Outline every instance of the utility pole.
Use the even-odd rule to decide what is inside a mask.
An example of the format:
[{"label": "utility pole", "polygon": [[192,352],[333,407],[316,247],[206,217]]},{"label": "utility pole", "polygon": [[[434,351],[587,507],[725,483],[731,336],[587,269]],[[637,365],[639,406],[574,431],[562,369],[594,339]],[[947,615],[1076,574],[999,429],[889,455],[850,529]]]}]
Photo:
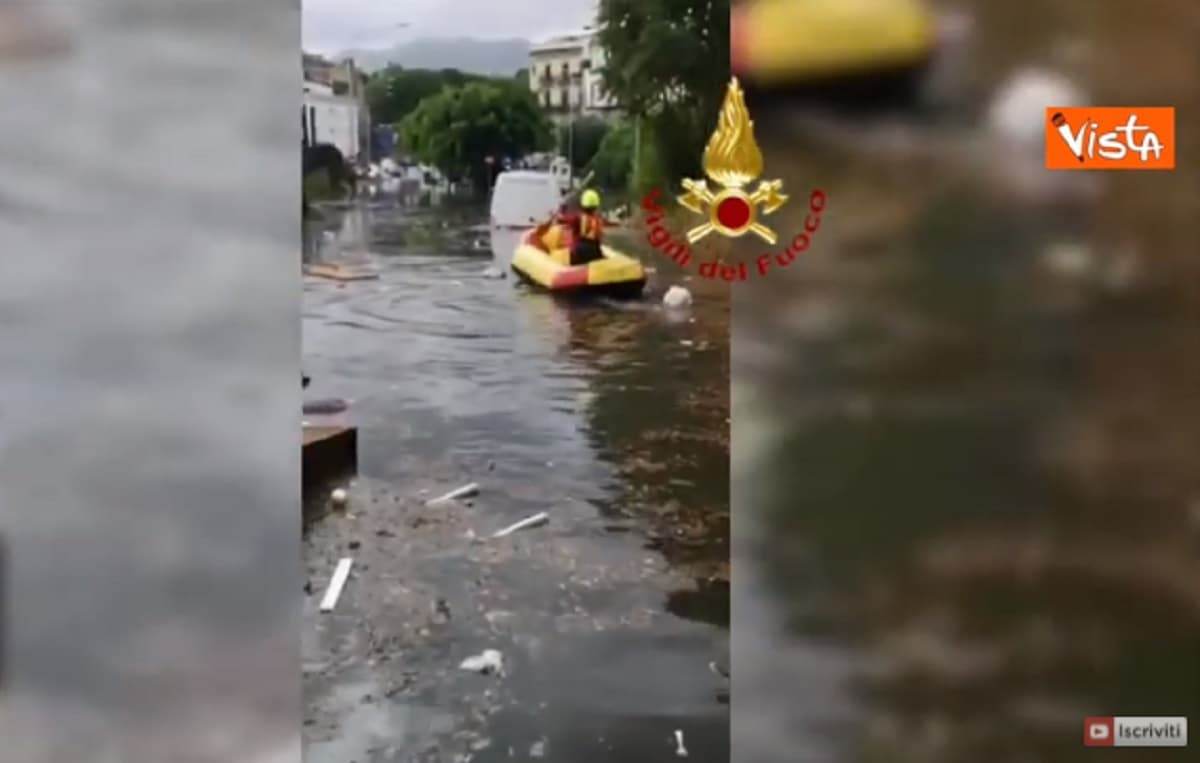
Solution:
[{"label": "utility pole", "polygon": [[575,120],[571,114],[569,114],[568,135],[568,185],[573,191],[574,185],[574,169],[573,165],[574,159],[573,136]]},{"label": "utility pole", "polygon": [[635,190],[640,190],[640,167],[641,131],[641,115],[637,114],[634,120],[634,144],[632,160],[631,177],[632,184]]}]

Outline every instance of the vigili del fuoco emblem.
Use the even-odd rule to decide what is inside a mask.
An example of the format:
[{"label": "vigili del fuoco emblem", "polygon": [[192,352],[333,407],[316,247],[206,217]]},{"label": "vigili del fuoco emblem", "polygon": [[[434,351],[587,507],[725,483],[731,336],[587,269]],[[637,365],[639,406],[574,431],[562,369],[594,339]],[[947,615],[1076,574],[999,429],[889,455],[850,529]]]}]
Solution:
[{"label": "vigili del fuoco emblem", "polygon": [[763,158],[754,136],[754,124],[745,103],[744,94],[735,76],[728,86],[716,127],[705,149],[703,163],[704,172],[717,188],[711,188],[706,180],[683,179],[682,186],[686,193],[678,198],[680,204],[695,213],[708,216],[709,221],[691,229],[687,234],[688,243],[694,243],[715,231],[727,237],[741,237],[750,231],[769,244],[776,244],[777,236],[772,229],[758,222],[758,215],[769,215],[784,205],[789,198],[782,193],[782,180],[761,181],[752,192],[745,188],[761,176],[763,169]]}]

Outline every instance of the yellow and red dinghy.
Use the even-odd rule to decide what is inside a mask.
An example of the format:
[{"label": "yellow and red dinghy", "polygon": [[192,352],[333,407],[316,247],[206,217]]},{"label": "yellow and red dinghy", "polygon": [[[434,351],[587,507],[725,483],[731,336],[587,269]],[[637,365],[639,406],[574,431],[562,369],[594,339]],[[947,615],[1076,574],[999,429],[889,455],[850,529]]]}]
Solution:
[{"label": "yellow and red dinghy", "polygon": [[526,232],[515,249],[511,265],[513,271],[525,281],[554,293],[589,294],[628,298],[640,296],[646,284],[646,271],[639,261],[606,245],[602,246],[603,258],[581,265],[570,266],[570,236],[559,226],[542,226]]},{"label": "yellow and red dinghy", "polygon": [[938,43],[937,19],[923,0],[747,0],[731,10],[731,71],[750,88],[764,91],[809,88],[820,93],[822,85],[831,93],[870,92],[869,83],[878,83],[883,92],[892,85],[914,86],[936,51]]}]

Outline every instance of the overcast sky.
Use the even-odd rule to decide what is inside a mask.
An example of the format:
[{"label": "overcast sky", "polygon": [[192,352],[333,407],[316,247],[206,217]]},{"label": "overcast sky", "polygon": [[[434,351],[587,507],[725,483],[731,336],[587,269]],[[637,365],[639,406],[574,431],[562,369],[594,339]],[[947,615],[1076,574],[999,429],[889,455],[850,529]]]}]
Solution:
[{"label": "overcast sky", "polygon": [[[596,0],[303,0],[303,45],[306,50],[329,54],[352,48],[385,48],[418,37],[526,38],[536,40],[552,34],[577,28],[590,23],[595,14]],[[411,25],[405,29],[395,28],[403,21]]]}]

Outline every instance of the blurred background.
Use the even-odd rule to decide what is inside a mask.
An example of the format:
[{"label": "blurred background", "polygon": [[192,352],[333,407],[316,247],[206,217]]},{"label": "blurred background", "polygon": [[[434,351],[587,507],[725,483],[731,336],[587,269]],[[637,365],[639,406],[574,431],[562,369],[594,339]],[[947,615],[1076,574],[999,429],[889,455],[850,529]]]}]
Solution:
[{"label": "blurred background", "polygon": [[[1198,144],[1200,6],[1184,0],[1129,4],[1089,0],[949,3],[753,0],[734,4],[734,67],[753,88],[750,102],[769,177],[781,177],[795,201],[771,219],[782,235],[801,230],[809,190],[825,188],[830,203],[815,244],[792,265],[735,291],[733,346],[733,747],[738,763],[778,761],[1068,762],[1096,757],[1080,743],[1085,715],[1200,715],[1200,298]],[[1044,107],[1075,104],[1177,106],[1178,165],[1174,173],[1050,173],[1042,169]],[[772,40],[779,28],[807,41],[790,49]],[[1148,760],[1145,750],[1106,752],[1117,761]],[[1157,750],[1154,759],[1187,760],[1189,750]]]},{"label": "blurred background", "polygon": [[214,761],[293,762],[299,757],[299,302],[300,167],[296,160],[299,2],[248,4],[224,1],[1,2],[0,9],[0,350],[0,533],[7,542],[5,668],[0,704],[0,758],[17,763]]}]

